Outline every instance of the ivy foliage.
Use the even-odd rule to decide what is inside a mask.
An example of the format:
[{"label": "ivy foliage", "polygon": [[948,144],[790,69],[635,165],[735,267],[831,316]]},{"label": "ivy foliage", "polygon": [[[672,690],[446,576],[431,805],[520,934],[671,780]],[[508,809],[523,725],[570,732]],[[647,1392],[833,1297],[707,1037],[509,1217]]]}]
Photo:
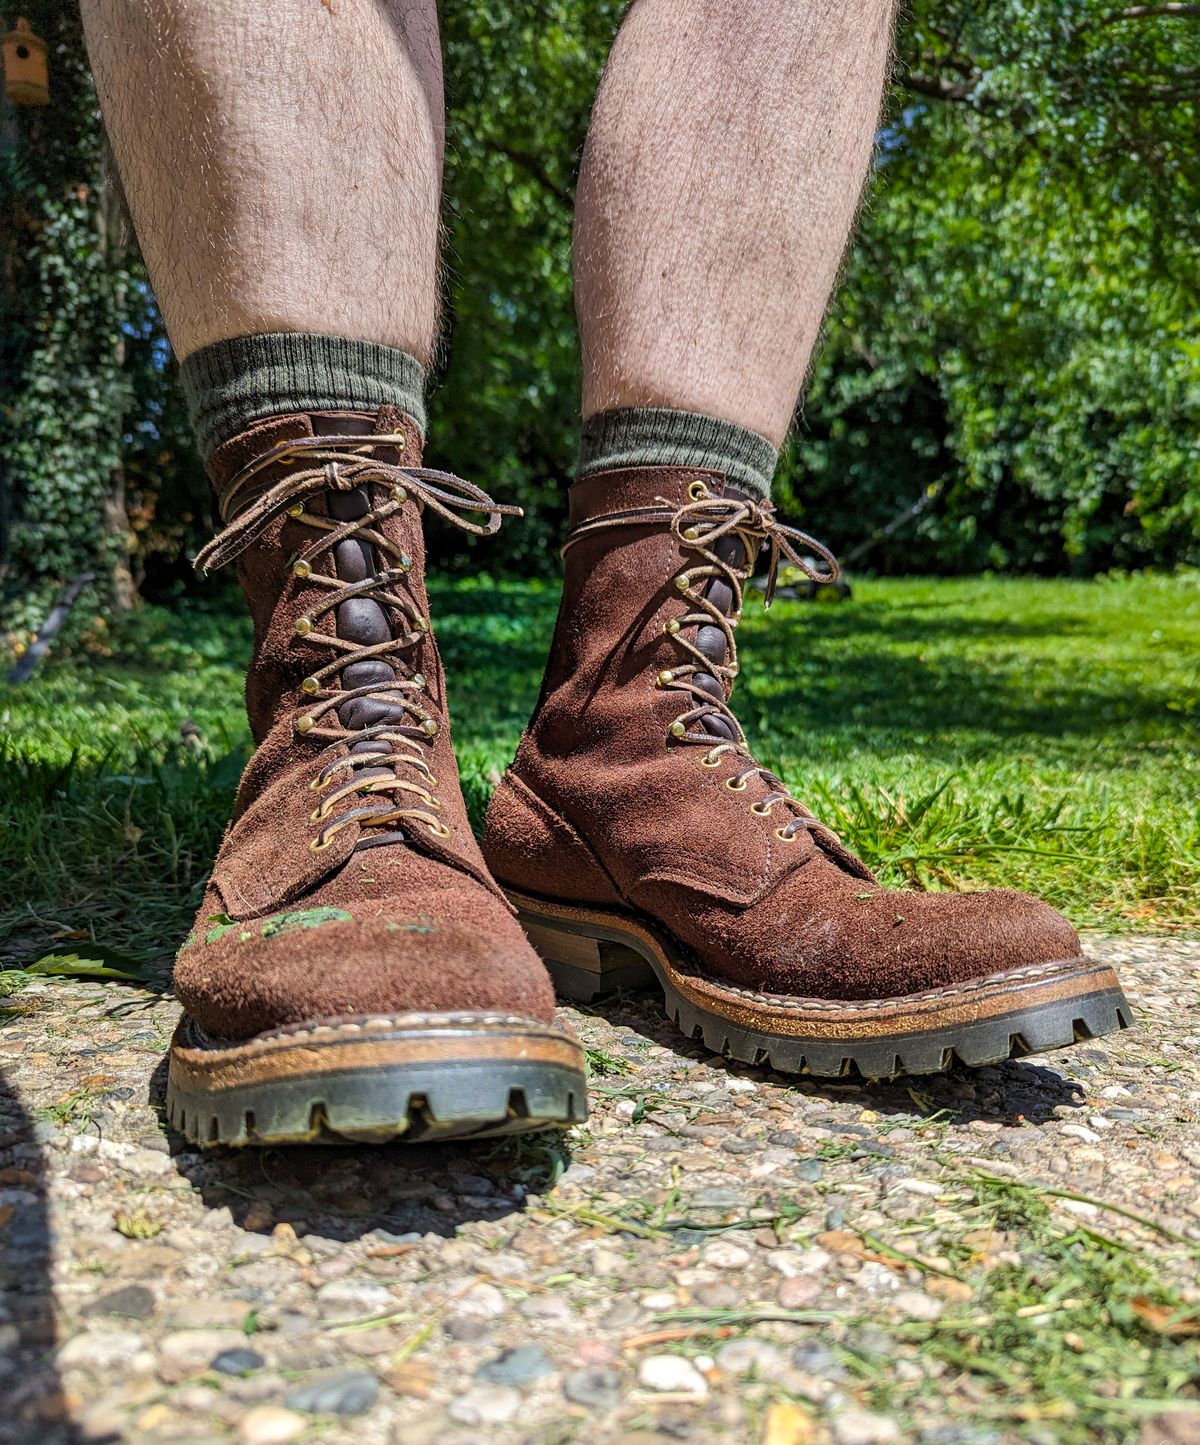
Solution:
[{"label": "ivy foliage", "polygon": [[[778,484],[783,507],[871,570],[965,572],[986,568],[1078,573],[1196,560],[1200,533],[1199,133],[1200,5],[1183,1],[1122,6],[1111,0],[913,0],[900,15],[896,65],[869,198]],[[75,9],[52,0],[23,0],[22,11],[51,46],[52,106],[17,110],[0,145],[0,597],[10,641],[21,637],[65,580],[84,569],[98,573],[82,617],[127,599],[134,585],[160,597],[177,586],[211,519],[153,299],[133,248],[124,242],[102,171],[99,123]],[[569,271],[573,186],[594,89],[623,6],[612,0],[463,0],[443,12],[448,94],[446,333],[430,445],[436,460],[525,505],[527,517],[480,548],[456,534],[438,540],[452,567],[551,573],[573,453],[579,380]]]}]

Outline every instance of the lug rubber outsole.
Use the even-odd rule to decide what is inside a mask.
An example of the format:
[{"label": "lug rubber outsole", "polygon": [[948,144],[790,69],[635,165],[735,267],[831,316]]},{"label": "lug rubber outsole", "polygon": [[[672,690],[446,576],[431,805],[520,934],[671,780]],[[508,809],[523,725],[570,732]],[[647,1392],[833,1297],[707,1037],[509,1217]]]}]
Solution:
[{"label": "lug rubber outsole", "polygon": [[1081,957],[1016,968],[948,987],[884,999],[833,1000],[761,993],[702,972],[668,933],[644,917],[552,902],[506,888],[530,942],[547,966],[560,996],[583,1002],[617,989],[659,983],[667,1014],[684,1034],[725,1057],[785,1073],[835,1077],[856,1073],[872,1079],[943,1072],[958,1062],[973,1068],[1051,1050],[1133,1026],[1133,1016],[1113,969]]},{"label": "lug rubber outsole", "polygon": [[587,1114],[583,1048],[557,1026],[513,1016],[465,1012],[317,1020],[238,1042],[210,1038],[187,1016],[179,1024],[170,1051],[166,1104],[169,1123],[193,1143],[206,1147],[316,1143],[428,1142],[507,1135],[582,1122]]}]

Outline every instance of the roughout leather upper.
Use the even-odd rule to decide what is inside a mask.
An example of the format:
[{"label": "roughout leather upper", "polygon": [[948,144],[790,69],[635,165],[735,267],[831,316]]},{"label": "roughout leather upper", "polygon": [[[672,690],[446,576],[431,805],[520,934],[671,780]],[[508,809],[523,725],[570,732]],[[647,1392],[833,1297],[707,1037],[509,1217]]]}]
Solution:
[{"label": "roughout leather upper", "polygon": [[[175,987],[181,1003],[208,1033],[233,1039],[318,1017],[409,1011],[500,1010],[546,1021],[553,1019],[553,995],[548,977],[487,870],[468,821],[451,744],[444,672],[431,629],[402,654],[412,670],[425,674],[423,702],[439,723],[439,732],[421,748],[437,782],[438,818],[452,830],[446,839],[413,822],[402,840],[354,848],[367,837],[357,821],[335,831],[327,848],[311,849],[321,825],[311,817],[326,795],[311,787],[323,762],[347,755],[352,742],[324,752],[327,742],[296,733],[293,722],[306,709],[300,681],[331,660],[331,652],[295,632],[295,621],[325,594],[290,570],[296,554],[315,533],[284,512],[237,559],[237,571],[254,620],[254,651],[245,689],[256,750],[243,774],[234,811],[194,928],[175,963]],[[319,433],[405,433],[404,464],[420,464],[420,435],[404,414],[385,407],[377,415],[323,414],[269,418],[218,450],[209,467],[218,492],[241,467],[282,441]],[[425,549],[416,500],[378,525],[413,561],[401,584],[421,617],[430,616],[424,581]],[[358,614],[337,611],[339,636]],[[270,486],[289,465],[282,462],[261,479]],[[318,565],[329,570],[339,563],[328,553]],[[336,810],[350,811],[360,797]]]},{"label": "roughout leather upper", "polygon": [[[727,752],[716,767],[702,766],[705,746],[671,740],[668,728],[682,710],[680,692],[655,686],[656,674],[686,660],[663,624],[690,611],[673,582],[696,558],[660,523],[598,530],[568,549],[563,599],[543,690],[532,721],[488,811],[483,852],[500,882],[553,900],[637,911],[660,922],[711,972],[765,992],[843,999],[887,997],[942,986],[1016,967],[1079,956],[1079,941],[1066,919],[1035,899],[1007,890],[963,895],[882,889],[861,863],[828,834],[802,831],[789,843],[775,831],[796,813],[781,805],[762,818],[751,811],[772,789],[758,774],[736,793],[725,786],[745,763]],[[701,470],[630,468],[590,477],[571,488],[572,523],[646,505],[682,506],[697,478],[721,496],[724,478]]]}]

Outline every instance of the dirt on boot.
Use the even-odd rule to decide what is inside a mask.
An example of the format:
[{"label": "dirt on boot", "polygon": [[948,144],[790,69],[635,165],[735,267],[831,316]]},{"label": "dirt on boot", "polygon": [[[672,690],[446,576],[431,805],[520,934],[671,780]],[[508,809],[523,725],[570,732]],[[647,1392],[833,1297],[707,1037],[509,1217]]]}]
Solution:
[{"label": "dirt on boot", "polygon": [[586,1110],[582,1049],[555,1021],[552,984],[482,859],[469,824],[451,745],[444,673],[430,625],[421,516],[426,507],[468,532],[491,534],[509,512],[469,482],[420,467],[420,435],[403,413],[387,407],[375,415],[321,413],[268,418],[219,449],[210,466],[226,527],[197,559],[205,571],[234,562],[254,620],[255,646],[245,694],[255,745],[196,925],[177,956],[174,987],[186,1011],[171,1050],[167,1111],[191,1140],[207,1144],[446,1138],[512,1132],[580,1120]]},{"label": "dirt on boot", "polygon": [[[857,1071],[872,1077],[940,1071],[957,1059],[976,1066],[1125,1028],[1132,1018],[1113,969],[1086,959],[1071,924],[1043,902],[1007,889],[960,895],[888,889],[752,755],[729,701],[738,667],[734,642],[744,588],[761,551],[769,552],[768,603],[778,562],[785,556],[818,581],[837,574],[833,559],[817,542],[778,523],[770,505],[728,486],[719,474],[693,470],[630,468],[593,476],[573,486],[563,602],[539,707],[488,812],[483,850],[562,992],[577,999],[656,978],[682,1031],[737,1059],[820,1076]],[[825,558],[829,571],[819,571],[803,560],[798,545]]]}]

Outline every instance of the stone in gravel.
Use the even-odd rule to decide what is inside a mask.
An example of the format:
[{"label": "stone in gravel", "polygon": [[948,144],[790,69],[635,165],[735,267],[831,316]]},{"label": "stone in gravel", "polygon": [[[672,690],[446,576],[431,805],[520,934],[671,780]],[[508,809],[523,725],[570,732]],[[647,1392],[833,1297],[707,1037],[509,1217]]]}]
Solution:
[{"label": "stone in gravel", "polygon": [[264,1358],[254,1350],[243,1347],[234,1347],[220,1352],[211,1362],[211,1367],[219,1373],[230,1375],[241,1375],[261,1369],[265,1363]]},{"label": "stone in gravel", "polygon": [[481,1283],[474,1286],[457,1301],[457,1309],[460,1314],[484,1318],[496,1318],[505,1312],[506,1302],[500,1290],[493,1285]]},{"label": "stone in gravel", "polygon": [[751,1261],[751,1254],[745,1249],[729,1241],[717,1239],[706,1247],[703,1254],[703,1260],[705,1264],[718,1269],[737,1271],[745,1269]]},{"label": "stone in gravel", "polygon": [[913,1319],[929,1321],[938,1319],[943,1312],[944,1306],[942,1302],[917,1289],[902,1289],[896,1293],[889,1303],[892,1309]]},{"label": "stone in gravel", "polygon": [[538,1295],[521,1302],[518,1308],[519,1313],[528,1318],[563,1320],[570,1316],[571,1310],[566,1299],[558,1295]]},{"label": "stone in gravel", "polygon": [[799,1162],[795,1165],[793,1170],[795,1177],[803,1182],[815,1183],[821,1180],[824,1172],[824,1165],[818,1160],[807,1159]]},{"label": "stone in gravel", "polygon": [[533,1343],[506,1350],[502,1354],[480,1366],[474,1373],[474,1378],[486,1384],[513,1386],[529,1385],[555,1371],[553,1363],[541,1347]]},{"label": "stone in gravel", "polygon": [[492,1326],[487,1320],[472,1316],[455,1316],[448,1316],[442,1323],[443,1332],[450,1338],[463,1343],[473,1343],[485,1339],[491,1334]]},{"label": "stone in gravel", "polygon": [[781,1307],[788,1310],[803,1309],[811,1305],[821,1296],[822,1290],[820,1283],[814,1278],[807,1276],[798,1276],[783,1279],[778,1292],[778,1300]]},{"label": "stone in gravel", "polygon": [[895,1445],[902,1437],[897,1423],[888,1417],[859,1409],[850,1409],[835,1417],[832,1422],[832,1433],[836,1445]]},{"label": "stone in gravel", "polygon": [[335,1320],[380,1314],[395,1304],[395,1298],[385,1286],[357,1280],[338,1279],[328,1282],[319,1288],[316,1295],[317,1304],[323,1317]]},{"label": "stone in gravel", "polygon": [[1147,1419],[1139,1435],[1137,1445],[1200,1445],[1200,1414],[1192,1410],[1170,1410]]},{"label": "stone in gravel", "polygon": [[563,1379],[563,1393],[569,1401],[593,1409],[610,1409],[618,1404],[621,1396],[621,1376],[615,1369],[598,1366],[569,1371]]},{"label": "stone in gravel", "polygon": [[521,1396],[515,1388],[501,1385],[475,1387],[449,1405],[448,1413],[452,1419],[468,1425],[500,1424],[511,1420],[521,1406]]},{"label": "stone in gravel", "polygon": [[828,1346],[815,1341],[797,1347],[792,1353],[792,1362],[796,1368],[807,1373],[832,1381],[845,1381],[848,1377],[846,1369],[839,1363],[835,1354]]},{"label": "stone in gravel", "polygon": [[231,1330],[196,1329],[173,1332],[162,1338],[158,1345],[159,1354],[158,1375],[166,1384],[177,1384],[207,1368],[212,1360],[223,1351],[239,1347],[245,1338]]},{"label": "stone in gravel", "polygon": [[704,1308],[717,1310],[734,1308],[740,1299],[737,1290],[730,1284],[722,1281],[700,1283],[693,1291],[696,1302]]},{"label": "stone in gravel", "polygon": [[783,1355],[777,1347],[766,1342],[751,1338],[744,1338],[730,1341],[722,1346],[716,1354],[715,1362],[722,1371],[736,1375],[746,1374],[753,1371],[766,1379],[783,1366]]},{"label": "stone in gravel", "polygon": [[86,1306],[81,1313],[86,1316],[105,1315],[116,1315],[136,1319],[148,1319],[155,1311],[155,1297],[149,1289],[140,1285],[128,1285],[108,1293]]},{"label": "stone in gravel", "polygon": [[600,1327],[606,1331],[617,1331],[625,1329],[634,1324],[641,1317],[641,1310],[635,1301],[626,1297],[619,1299],[613,1303],[600,1322]]},{"label": "stone in gravel", "polygon": [[885,1296],[899,1290],[900,1282],[895,1272],[887,1266],[873,1261],[865,1262],[852,1278],[855,1286],[869,1297]]},{"label": "stone in gravel", "polygon": [[126,1331],[110,1330],[99,1332],[80,1334],[69,1340],[58,1350],[54,1360],[60,1369],[87,1369],[99,1371],[113,1369],[127,1363],[130,1356],[140,1350],[143,1340],[137,1335]]},{"label": "stone in gravel", "polygon": [[741,1195],[733,1190],[717,1187],[699,1189],[691,1198],[691,1208],[709,1208],[721,1210],[729,1210],[739,1208],[743,1201]]},{"label": "stone in gravel", "polygon": [[248,1445],[277,1445],[292,1440],[308,1428],[308,1420],[303,1416],[278,1406],[264,1405],[252,1409],[243,1417],[238,1426],[238,1439]]},{"label": "stone in gravel", "polygon": [[372,1373],[365,1371],[347,1371],[315,1380],[292,1391],[285,1397],[284,1404],[290,1409],[311,1414],[330,1414],[353,1416],[365,1413],[376,1401],[379,1391],[378,1381]]},{"label": "stone in gravel", "polygon": [[704,1397],[708,1392],[708,1383],[687,1358],[677,1355],[648,1356],[640,1362],[637,1373],[638,1381],[644,1388],[665,1393],[681,1393]]}]

